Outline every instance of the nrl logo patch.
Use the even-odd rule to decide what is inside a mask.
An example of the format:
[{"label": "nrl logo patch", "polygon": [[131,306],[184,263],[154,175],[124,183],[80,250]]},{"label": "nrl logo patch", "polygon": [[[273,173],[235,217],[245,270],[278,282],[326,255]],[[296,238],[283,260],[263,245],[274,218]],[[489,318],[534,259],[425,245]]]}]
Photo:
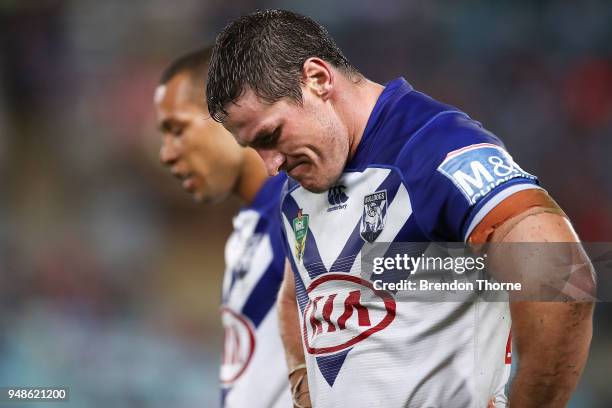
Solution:
[{"label": "nrl logo patch", "polygon": [[385,224],[387,209],[387,193],[385,189],[366,196],[364,198],[364,204],[363,213],[360,225],[360,235],[365,241],[371,243],[375,241],[384,228]]},{"label": "nrl logo patch", "polygon": [[302,214],[302,209],[298,209],[297,217],[292,220],[292,225],[296,240],[296,245],[295,249],[296,253],[296,257],[298,262],[302,261],[303,256],[304,252],[305,246],[309,223],[309,214]]}]

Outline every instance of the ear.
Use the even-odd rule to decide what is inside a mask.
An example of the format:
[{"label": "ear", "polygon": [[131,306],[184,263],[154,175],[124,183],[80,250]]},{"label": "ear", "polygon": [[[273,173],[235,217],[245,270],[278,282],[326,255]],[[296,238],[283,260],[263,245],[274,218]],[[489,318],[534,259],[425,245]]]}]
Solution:
[{"label": "ear", "polygon": [[328,100],[330,97],[333,90],[334,82],[334,73],[329,63],[317,57],[311,57],[304,62],[303,69],[303,79],[305,88],[324,100]]}]

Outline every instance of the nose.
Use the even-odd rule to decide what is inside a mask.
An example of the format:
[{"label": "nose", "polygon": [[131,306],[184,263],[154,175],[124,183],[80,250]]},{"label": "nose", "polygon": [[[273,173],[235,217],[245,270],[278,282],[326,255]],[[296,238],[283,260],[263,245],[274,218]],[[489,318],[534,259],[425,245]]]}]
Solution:
[{"label": "nose", "polygon": [[269,176],[274,176],[278,174],[282,167],[285,162],[285,158],[283,154],[273,149],[255,149],[260,156],[264,162],[267,172]]},{"label": "nose", "polygon": [[160,162],[165,165],[169,166],[173,164],[178,160],[179,154],[179,148],[174,142],[170,136],[164,136],[163,139],[162,144],[160,148],[159,154]]}]

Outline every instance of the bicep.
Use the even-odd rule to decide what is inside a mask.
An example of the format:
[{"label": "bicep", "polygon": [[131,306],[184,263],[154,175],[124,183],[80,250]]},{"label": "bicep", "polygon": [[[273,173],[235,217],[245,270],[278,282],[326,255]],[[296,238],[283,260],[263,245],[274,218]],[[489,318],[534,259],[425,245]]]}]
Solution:
[{"label": "bicep", "polygon": [[[536,207],[531,210],[532,214],[528,214],[519,220],[508,219],[507,223],[502,224],[498,234],[494,233],[490,242],[515,243],[536,243],[540,242],[565,243],[578,243],[579,239],[570,222],[565,216],[555,213],[547,212],[545,207]],[[521,216],[519,213],[515,218]]]},{"label": "bicep", "polygon": [[581,300],[592,301],[595,297],[595,273],[575,231],[568,218],[555,201],[542,190],[528,190],[517,193],[503,201],[486,215],[469,237],[469,242],[473,244],[488,244],[486,250],[488,257],[488,271],[496,280],[504,282],[521,283],[522,291],[512,294],[514,300],[550,301],[555,300]]},{"label": "bicep", "polygon": [[594,292],[594,275],[591,264],[567,216],[556,206],[538,205],[511,213],[491,232],[488,241],[492,275],[499,280],[521,282],[523,286],[519,299],[528,301],[511,301],[510,306],[512,320],[513,346],[519,355],[519,373],[515,388],[521,391],[513,392],[511,399],[515,402],[525,398],[523,394],[538,390],[549,403],[561,405],[568,399],[585,365],[592,334],[592,319]]}]

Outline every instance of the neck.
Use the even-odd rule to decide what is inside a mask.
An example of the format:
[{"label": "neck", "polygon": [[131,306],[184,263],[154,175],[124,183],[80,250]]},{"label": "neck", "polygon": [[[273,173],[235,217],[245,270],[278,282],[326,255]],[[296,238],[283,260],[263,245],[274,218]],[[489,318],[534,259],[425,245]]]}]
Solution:
[{"label": "neck", "polygon": [[[384,86],[364,78],[358,84],[350,83],[348,89],[353,89],[344,101],[347,108],[347,123],[350,124],[348,129],[349,135],[349,152],[348,159],[351,160],[354,156],[356,152],[363,135],[370,116],[379,97],[384,90]],[[356,105],[355,101],[360,101]]]},{"label": "neck", "polygon": [[256,152],[251,149],[244,149],[244,156],[235,190],[235,194],[247,205],[252,203],[256,195],[259,191],[268,177],[265,168],[261,159]]}]

